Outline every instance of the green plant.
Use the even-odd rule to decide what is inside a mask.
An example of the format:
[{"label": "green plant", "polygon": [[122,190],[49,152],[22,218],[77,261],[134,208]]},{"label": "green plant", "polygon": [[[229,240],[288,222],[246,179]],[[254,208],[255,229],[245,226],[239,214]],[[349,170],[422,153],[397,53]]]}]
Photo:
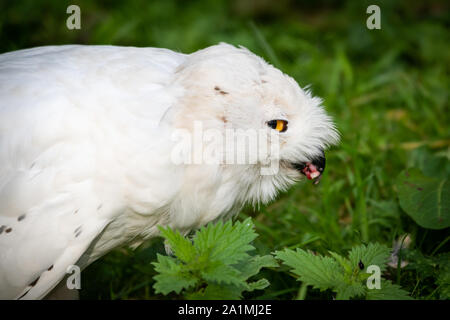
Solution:
[{"label": "green plant", "polygon": [[276,257],[284,262],[283,263],[292,268],[292,273],[301,281],[305,284],[321,290],[325,290],[330,289],[336,293],[336,299],[342,300],[353,298],[363,298],[372,300],[405,299],[411,299],[406,291],[386,279],[380,279],[380,288],[369,289],[366,282],[371,274],[364,271],[370,266],[374,265],[378,267],[381,272],[385,270],[390,251],[386,246],[378,244],[370,244],[355,247],[350,251],[347,258],[343,257],[335,252],[329,252],[332,257],[318,255],[298,248],[295,250],[287,249],[276,252]]},{"label": "green plant", "polygon": [[251,218],[244,221],[233,224],[229,221],[225,223],[209,224],[197,231],[192,240],[184,237],[177,231],[167,228],[160,228],[161,233],[173,252],[175,256],[165,256],[158,254],[157,258],[158,262],[153,263],[158,274],[154,278],[157,282],[153,285],[156,293],[168,294],[174,292],[190,299],[240,299],[244,291],[262,290],[270,284],[266,279],[260,279],[256,281],[248,281],[251,277],[255,275],[264,267],[276,267],[277,263],[271,255],[262,256],[256,255],[252,256],[247,253],[255,249],[250,243],[257,237]]},{"label": "green plant", "polygon": [[399,201],[402,208],[416,223],[425,228],[434,229],[443,229],[450,226],[450,196],[450,182],[447,177],[443,178],[433,178],[425,176],[418,168],[409,168],[400,173],[397,185]]},{"label": "green plant", "polygon": [[[430,295],[437,293],[440,299],[450,299],[450,253],[443,253],[435,256],[429,255],[425,255],[417,250],[405,250],[402,254],[408,263],[405,269],[414,273],[416,277],[420,281],[431,281],[434,285],[434,290]],[[417,287],[419,283],[415,286]]]}]

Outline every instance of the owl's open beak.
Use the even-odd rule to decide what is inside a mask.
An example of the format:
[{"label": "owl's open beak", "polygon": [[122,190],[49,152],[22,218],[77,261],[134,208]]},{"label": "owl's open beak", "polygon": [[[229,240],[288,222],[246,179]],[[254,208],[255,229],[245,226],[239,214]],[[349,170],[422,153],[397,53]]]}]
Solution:
[{"label": "owl's open beak", "polygon": [[324,152],[322,150],[322,155],[318,156],[314,158],[310,161],[305,163],[294,163],[293,165],[295,169],[296,169],[303,174],[310,180],[312,180],[316,179],[317,183],[320,178],[322,174],[325,169],[326,161]]}]

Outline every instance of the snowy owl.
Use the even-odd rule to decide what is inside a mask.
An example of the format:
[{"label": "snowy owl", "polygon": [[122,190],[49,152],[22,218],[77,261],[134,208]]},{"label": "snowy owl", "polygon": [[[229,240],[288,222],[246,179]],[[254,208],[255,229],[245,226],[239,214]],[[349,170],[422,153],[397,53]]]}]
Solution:
[{"label": "snowy owl", "polygon": [[[114,248],[125,245],[135,247],[147,239],[158,235],[158,226],[170,226],[185,234],[211,221],[232,217],[247,203],[267,203],[304,175],[310,179],[317,179],[325,167],[324,149],[338,142],[339,137],[332,120],[323,109],[320,99],[312,96],[309,90],[300,88],[296,81],[244,48],[221,43],[190,54],[184,54],[157,48],[70,45],[41,47],[0,54],[0,299],[40,299],[49,294],[66,275],[68,267],[76,265],[82,269]],[[185,156],[188,148],[181,153],[184,161],[178,161],[174,150],[184,145],[175,136],[192,133],[198,123],[204,131],[212,131],[222,136],[230,130],[253,130],[277,138],[279,148],[276,154],[256,152],[248,163],[219,162],[205,163]],[[226,157],[237,149],[224,147],[224,139],[213,144],[213,149]],[[277,160],[277,169],[271,174],[262,174],[261,168],[272,160]],[[207,149],[207,138],[191,143],[194,149],[202,145]]]}]

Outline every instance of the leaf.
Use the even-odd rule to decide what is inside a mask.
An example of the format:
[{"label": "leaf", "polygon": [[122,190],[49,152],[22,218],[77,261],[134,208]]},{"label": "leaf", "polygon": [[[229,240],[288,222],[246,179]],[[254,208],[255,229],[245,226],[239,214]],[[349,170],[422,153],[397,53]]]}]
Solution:
[{"label": "leaf", "polygon": [[242,292],[244,288],[240,287],[233,286],[227,285],[209,284],[205,289],[195,292],[187,294],[186,298],[190,300],[239,300],[242,296]]},{"label": "leaf", "polygon": [[155,289],[155,293],[161,293],[165,295],[173,291],[178,294],[184,289],[187,289],[193,286],[198,282],[196,279],[183,276],[179,274],[160,274],[153,277],[156,281],[153,287]]},{"label": "leaf", "polygon": [[365,271],[369,265],[377,265],[383,272],[386,268],[386,264],[390,255],[390,250],[387,246],[376,243],[369,243],[367,246],[363,245],[357,246],[352,248],[349,254],[349,259],[351,264],[353,268],[358,267],[360,260],[364,266]]},{"label": "leaf", "polygon": [[248,283],[247,291],[252,292],[250,291],[258,290],[262,290],[269,286],[270,284],[268,280],[263,278],[257,281]]},{"label": "leaf", "polygon": [[336,300],[346,300],[359,296],[364,296],[366,292],[366,287],[361,283],[353,283],[344,285],[337,287],[334,291],[338,292],[337,293]]},{"label": "leaf", "polygon": [[293,268],[292,272],[299,276],[299,280],[306,284],[322,290],[330,289],[337,293],[336,299],[340,300],[344,300],[358,297],[363,298],[368,295],[374,299],[406,299],[408,293],[399,287],[388,282],[380,279],[385,287],[369,295],[366,281],[370,275],[360,269],[362,261],[366,266],[377,265],[381,269],[386,268],[386,264],[390,251],[386,246],[375,243],[367,245],[361,245],[353,248],[349,253],[349,259],[344,258],[340,255],[334,252],[329,252],[333,258],[313,255],[312,253],[299,249],[295,251],[288,249],[276,252],[276,257],[281,260],[287,265]]},{"label": "leaf", "polygon": [[420,251],[416,250],[403,250],[404,259],[409,261],[409,263],[406,267],[407,270],[415,270],[420,276],[420,277],[424,279],[428,277],[435,276],[435,268],[437,264],[432,257],[427,257],[423,255]]},{"label": "leaf", "polygon": [[293,273],[299,276],[299,280],[305,283],[321,290],[325,290],[331,288],[340,286],[342,283],[342,278],[343,270],[335,260],[329,257],[317,256],[311,253],[298,248],[295,251],[288,249],[276,252],[276,257],[282,260],[284,264],[285,264],[292,268]]},{"label": "leaf", "polygon": [[351,274],[352,272],[352,268],[350,263],[347,259],[336,253],[331,251],[329,251],[329,253],[341,266],[347,273]]},{"label": "leaf", "polygon": [[262,268],[267,267],[278,267],[278,264],[274,257],[270,255],[263,256],[255,256],[250,258],[250,260],[243,262],[236,266],[241,272],[241,277],[245,280],[259,273]]},{"label": "leaf", "polygon": [[422,174],[419,169],[413,168],[402,171],[397,179],[398,181],[397,186],[400,205],[402,208],[416,223],[425,228],[434,229],[442,229],[450,226],[450,196],[450,184],[448,179],[440,179],[427,177]]},{"label": "leaf", "polygon": [[216,224],[210,224],[199,230],[193,238],[194,246],[198,252],[208,255],[208,258],[213,261],[218,260],[228,264],[233,264],[248,257],[247,252],[252,250],[255,248],[249,243],[252,241],[258,236],[253,230],[254,226],[249,218],[242,222],[236,222],[233,227],[231,220],[224,224],[220,222]]},{"label": "leaf", "polygon": [[368,289],[366,297],[367,300],[413,300],[413,298],[409,296],[407,291],[403,290],[399,285],[393,284],[387,280],[382,280],[380,284],[380,289]]},{"label": "leaf", "polygon": [[250,243],[258,236],[254,231],[254,226],[249,218],[243,222],[238,222],[234,224],[230,221],[223,223],[210,224],[197,231],[192,241],[182,236],[178,231],[174,231],[169,228],[160,228],[161,234],[167,241],[176,257],[170,257],[158,255],[158,262],[154,263],[155,269],[159,274],[154,277],[156,281],[154,287],[156,292],[166,294],[171,292],[182,293],[187,299],[238,299],[242,296],[242,292],[265,288],[269,283],[266,279],[262,279],[248,283],[247,279],[259,273],[262,267],[275,267],[279,265],[271,255],[261,256],[249,256],[248,251],[255,249]]},{"label": "leaf", "polygon": [[198,281],[198,279],[182,271],[183,266],[178,264],[177,263],[176,259],[158,254],[157,257],[158,262],[152,263],[155,267],[155,271],[160,273],[154,277],[156,281],[153,287],[154,287],[156,293],[160,293],[167,294],[173,291],[179,293],[184,289],[194,286]]},{"label": "leaf", "polygon": [[240,276],[240,272],[236,269],[228,265],[226,265],[221,262],[214,263],[210,263],[201,273],[202,278],[209,282],[214,282],[219,283],[239,285],[243,286],[244,282]]},{"label": "leaf", "polygon": [[165,228],[159,227],[162,236],[165,238],[174,254],[181,260],[184,262],[188,262],[194,258],[195,254],[195,249],[193,246],[191,241],[183,236],[180,232],[172,230],[170,227]]},{"label": "leaf", "polygon": [[446,300],[450,299],[450,253],[446,253],[439,255],[437,259],[438,260],[439,268],[439,274],[437,278],[436,283],[438,286],[440,299],[446,299]]}]

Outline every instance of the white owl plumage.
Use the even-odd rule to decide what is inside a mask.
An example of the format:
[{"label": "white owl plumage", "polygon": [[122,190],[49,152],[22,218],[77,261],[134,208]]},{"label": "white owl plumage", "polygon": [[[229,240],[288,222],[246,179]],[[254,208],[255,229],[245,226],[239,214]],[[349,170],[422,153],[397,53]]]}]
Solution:
[{"label": "white owl plumage", "polygon": [[[188,55],[164,49],[105,46],[88,46],[74,45],[41,47],[0,54],[0,299],[37,299],[45,297],[64,277],[68,266],[77,265],[83,268],[114,248],[123,245],[137,246],[143,241],[158,234],[157,225],[169,225],[186,233],[213,220],[233,216],[247,202],[257,203],[271,201],[279,190],[285,189],[301,176],[292,164],[308,162],[322,154],[322,150],[338,141],[338,135],[330,118],[321,106],[321,100],[301,89],[295,81],[246,49],[220,43]],[[290,122],[288,130],[280,135],[280,171],[274,176],[260,176],[260,163],[244,165],[174,164],[170,156],[174,146],[172,135],[174,129],[192,130],[192,122],[199,121],[207,128],[269,129],[266,122],[273,119],[285,119]]]}]

